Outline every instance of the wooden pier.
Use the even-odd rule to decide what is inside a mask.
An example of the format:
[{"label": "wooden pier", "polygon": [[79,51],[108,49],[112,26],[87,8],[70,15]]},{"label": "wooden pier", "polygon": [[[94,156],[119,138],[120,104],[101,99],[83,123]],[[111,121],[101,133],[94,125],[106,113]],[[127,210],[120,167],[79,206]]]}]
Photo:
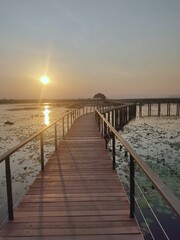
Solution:
[{"label": "wooden pier", "polygon": [[53,155],[44,168],[44,172],[41,172],[20,204],[15,210],[14,215],[14,220],[6,224],[0,231],[0,239],[25,240],[40,239],[51,240],[51,239],[66,240],[142,240],[143,238],[139,227],[135,220],[130,218],[129,203],[125,192],[116,173],[112,168],[112,160],[105,146],[105,142],[102,138],[95,121],[94,113],[89,113],[78,118],[67,133],[64,139],[59,143],[58,148]]}]

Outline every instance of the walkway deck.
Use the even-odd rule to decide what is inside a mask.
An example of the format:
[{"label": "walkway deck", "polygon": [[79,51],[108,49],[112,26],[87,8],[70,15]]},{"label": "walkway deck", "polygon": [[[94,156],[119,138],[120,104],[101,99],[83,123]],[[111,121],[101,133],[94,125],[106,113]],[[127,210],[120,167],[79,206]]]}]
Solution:
[{"label": "walkway deck", "polygon": [[66,240],[142,240],[143,238],[135,220],[129,219],[129,205],[126,195],[118,177],[112,169],[112,162],[107,150],[106,151],[104,141],[101,137],[94,119],[94,114],[90,113],[80,117],[74,124],[66,136],[65,140],[60,143],[58,150],[53,155],[45,167],[44,173],[40,173],[21,203],[15,210],[15,220],[7,224],[0,232],[0,239],[26,240],[38,239],[51,240],[51,239]]}]

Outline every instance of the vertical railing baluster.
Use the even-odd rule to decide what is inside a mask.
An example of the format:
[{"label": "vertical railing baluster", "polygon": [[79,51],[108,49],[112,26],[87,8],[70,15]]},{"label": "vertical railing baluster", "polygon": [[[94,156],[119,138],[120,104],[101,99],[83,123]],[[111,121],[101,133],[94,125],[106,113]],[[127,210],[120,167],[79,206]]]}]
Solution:
[{"label": "vertical railing baluster", "polygon": [[8,216],[10,221],[12,221],[14,219],[13,206],[13,202],[12,189],[11,174],[10,161],[10,157],[8,157],[5,159],[5,163],[6,179],[7,194],[8,208]]},{"label": "vertical railing baluster", "polygon": [[114,121],[114,110],[112,110],[112,126],[114,127],[115,126]]},{"label": "vertical railing baluster", "polygon": [[101,128],[102,126],[101,132],[102,130],[102,139],[104,136],[104,122],[102,118],[102,125]]},{"label": "vertical railing baluster", "polygon": [[112,142],[112,146],[113,160],[113,169],[115,169],[115,144],[116,142],[115,135],[113,132]]},{"label": "vertical railing baluster", "polygon": [[105,146],[107,150],[108,141],[107,140],[108,128],[106,123],[104,121],[104,132]]},{"label": "vertical railing baluster", "polygon": [[98,120],[99,132],[101,129],[101,119],[98,113]]},{"label": "vertical railing baluster", "polygon": [[67,119],[67,133],[69,130],[69,114],[68,112]]},{"label": "vertical railing baluster", "polygon": [[62,123],[62,139],[64,139],[65,132],[64,125],[64,118],[63,116]]},{"label": "vertical railing baluster", "polygon": [[57,123],[54,124],[55,136],[55,149],[56,151],[58,147],[57,134]]},{"label": "vertical railing baluster", "polygon": [[135,174],[134,169],[135,171],[134,160],[133,158],[130,154],[130,218],[134,218],[135,206],[135,179],[134,181]]},{"label": "vertical railing baluster", "polygon": [[41,156],[41,170],[44,171],[44,145],[43,132],[40,134],[40,142]]},{"label": "vertical railing baluster", "polygon": [[73,110],[71,113],[71,127],[73,123]]}]

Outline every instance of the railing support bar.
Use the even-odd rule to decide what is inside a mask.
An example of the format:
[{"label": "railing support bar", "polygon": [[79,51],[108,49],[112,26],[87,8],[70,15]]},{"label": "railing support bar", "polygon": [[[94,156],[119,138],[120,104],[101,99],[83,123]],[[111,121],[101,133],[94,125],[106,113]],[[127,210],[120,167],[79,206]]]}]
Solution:
[{"label": "railing support bar", "polygon": [[70,126],[72,126],[73,118],[73,113],[71,111],[70,115],[71,113],[71,122]]},{"label": "railing support bar", "polygon": [[64,125],[64,118],[63,116],[62,123],[62,139],[64,139],[65,132]]},{"label": "railing support bar", "polygon": [[102,127],[101,131],[103,132],[101,132],[102,136],[103,139],[104,135],[104,122],[102,118],[102,124],[101,129]]},{"label": "railing support bar", "polygon": [[67,131],[69,131],[69,113],[67,116]]},{"label": "railing support bar", "polygon": [[40,134],[40,141],[41,155],[41,171],[44,171],[44,145],[43,132]]},{"label": "railing support bar", "polygon": [[99,131],[101,131],[101,119],[99,115],[98,116],[98,121]]},{"label": "railing support bar", "polygon": [[14,219],[13,206],[12,188],[11,175],[10,163],[10,159],[8,156],[5,161],[6,171],[6,178],[7,194],[8,208],[8,212],[9,220],[12,221]]},{"label": "railing support bar", "polygon": [[134,169],[135,171],[134,161],[133,157],[130,154],[130,218],[134,218],[135,206],[135,185],[134,176],[135,178]]},{"label": "railing support bar", "polygon": [[55,134],[55,149],[56,151],[58,147],[57,134],[57,126],[56,122],[54,126]]},{"label": "railing support bar", "polygon": [[113,133],[112,142],[112,146],[113,160],[113,169],[115,169],[115,144],[116,138],[115,140],[115,136]]}]

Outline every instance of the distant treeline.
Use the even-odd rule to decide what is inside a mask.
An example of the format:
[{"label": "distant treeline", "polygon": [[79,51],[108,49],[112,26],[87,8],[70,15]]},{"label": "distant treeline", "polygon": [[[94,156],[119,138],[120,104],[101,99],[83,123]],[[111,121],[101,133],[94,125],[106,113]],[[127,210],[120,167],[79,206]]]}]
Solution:
[{"label": "distant treeline", "polygon": [[[91,98],[83,99],[85,98],[81,98],[77,99],[40,99],[42,100],[36,99],[0,99],[0,104],[21,104],[26,103],[24,104],[31,103],[37,103],[42,104],[47,103],[60,105],[64,105],[81,104],[90,103],[92,104],[96,102],[98,100],[96,99]],[[135,99],[105,99],[103,102],[107,104],[130,103],[128,102],[135,103],[147,104],[149,103],[153,104],[154,103],[180,103],[180,98],[137,98]]]},{"label": "distant treeline", "polygon": [[69,103],[69,104],[74,103],[85,103],[90,101],[94,101],[90,99],[40,99],[42,100],[36,99],[0,99],[0,104],[13,104],[30,103],[50,103],[57,104],[55,103],[62,104],[60,103],[64,104]]}]

